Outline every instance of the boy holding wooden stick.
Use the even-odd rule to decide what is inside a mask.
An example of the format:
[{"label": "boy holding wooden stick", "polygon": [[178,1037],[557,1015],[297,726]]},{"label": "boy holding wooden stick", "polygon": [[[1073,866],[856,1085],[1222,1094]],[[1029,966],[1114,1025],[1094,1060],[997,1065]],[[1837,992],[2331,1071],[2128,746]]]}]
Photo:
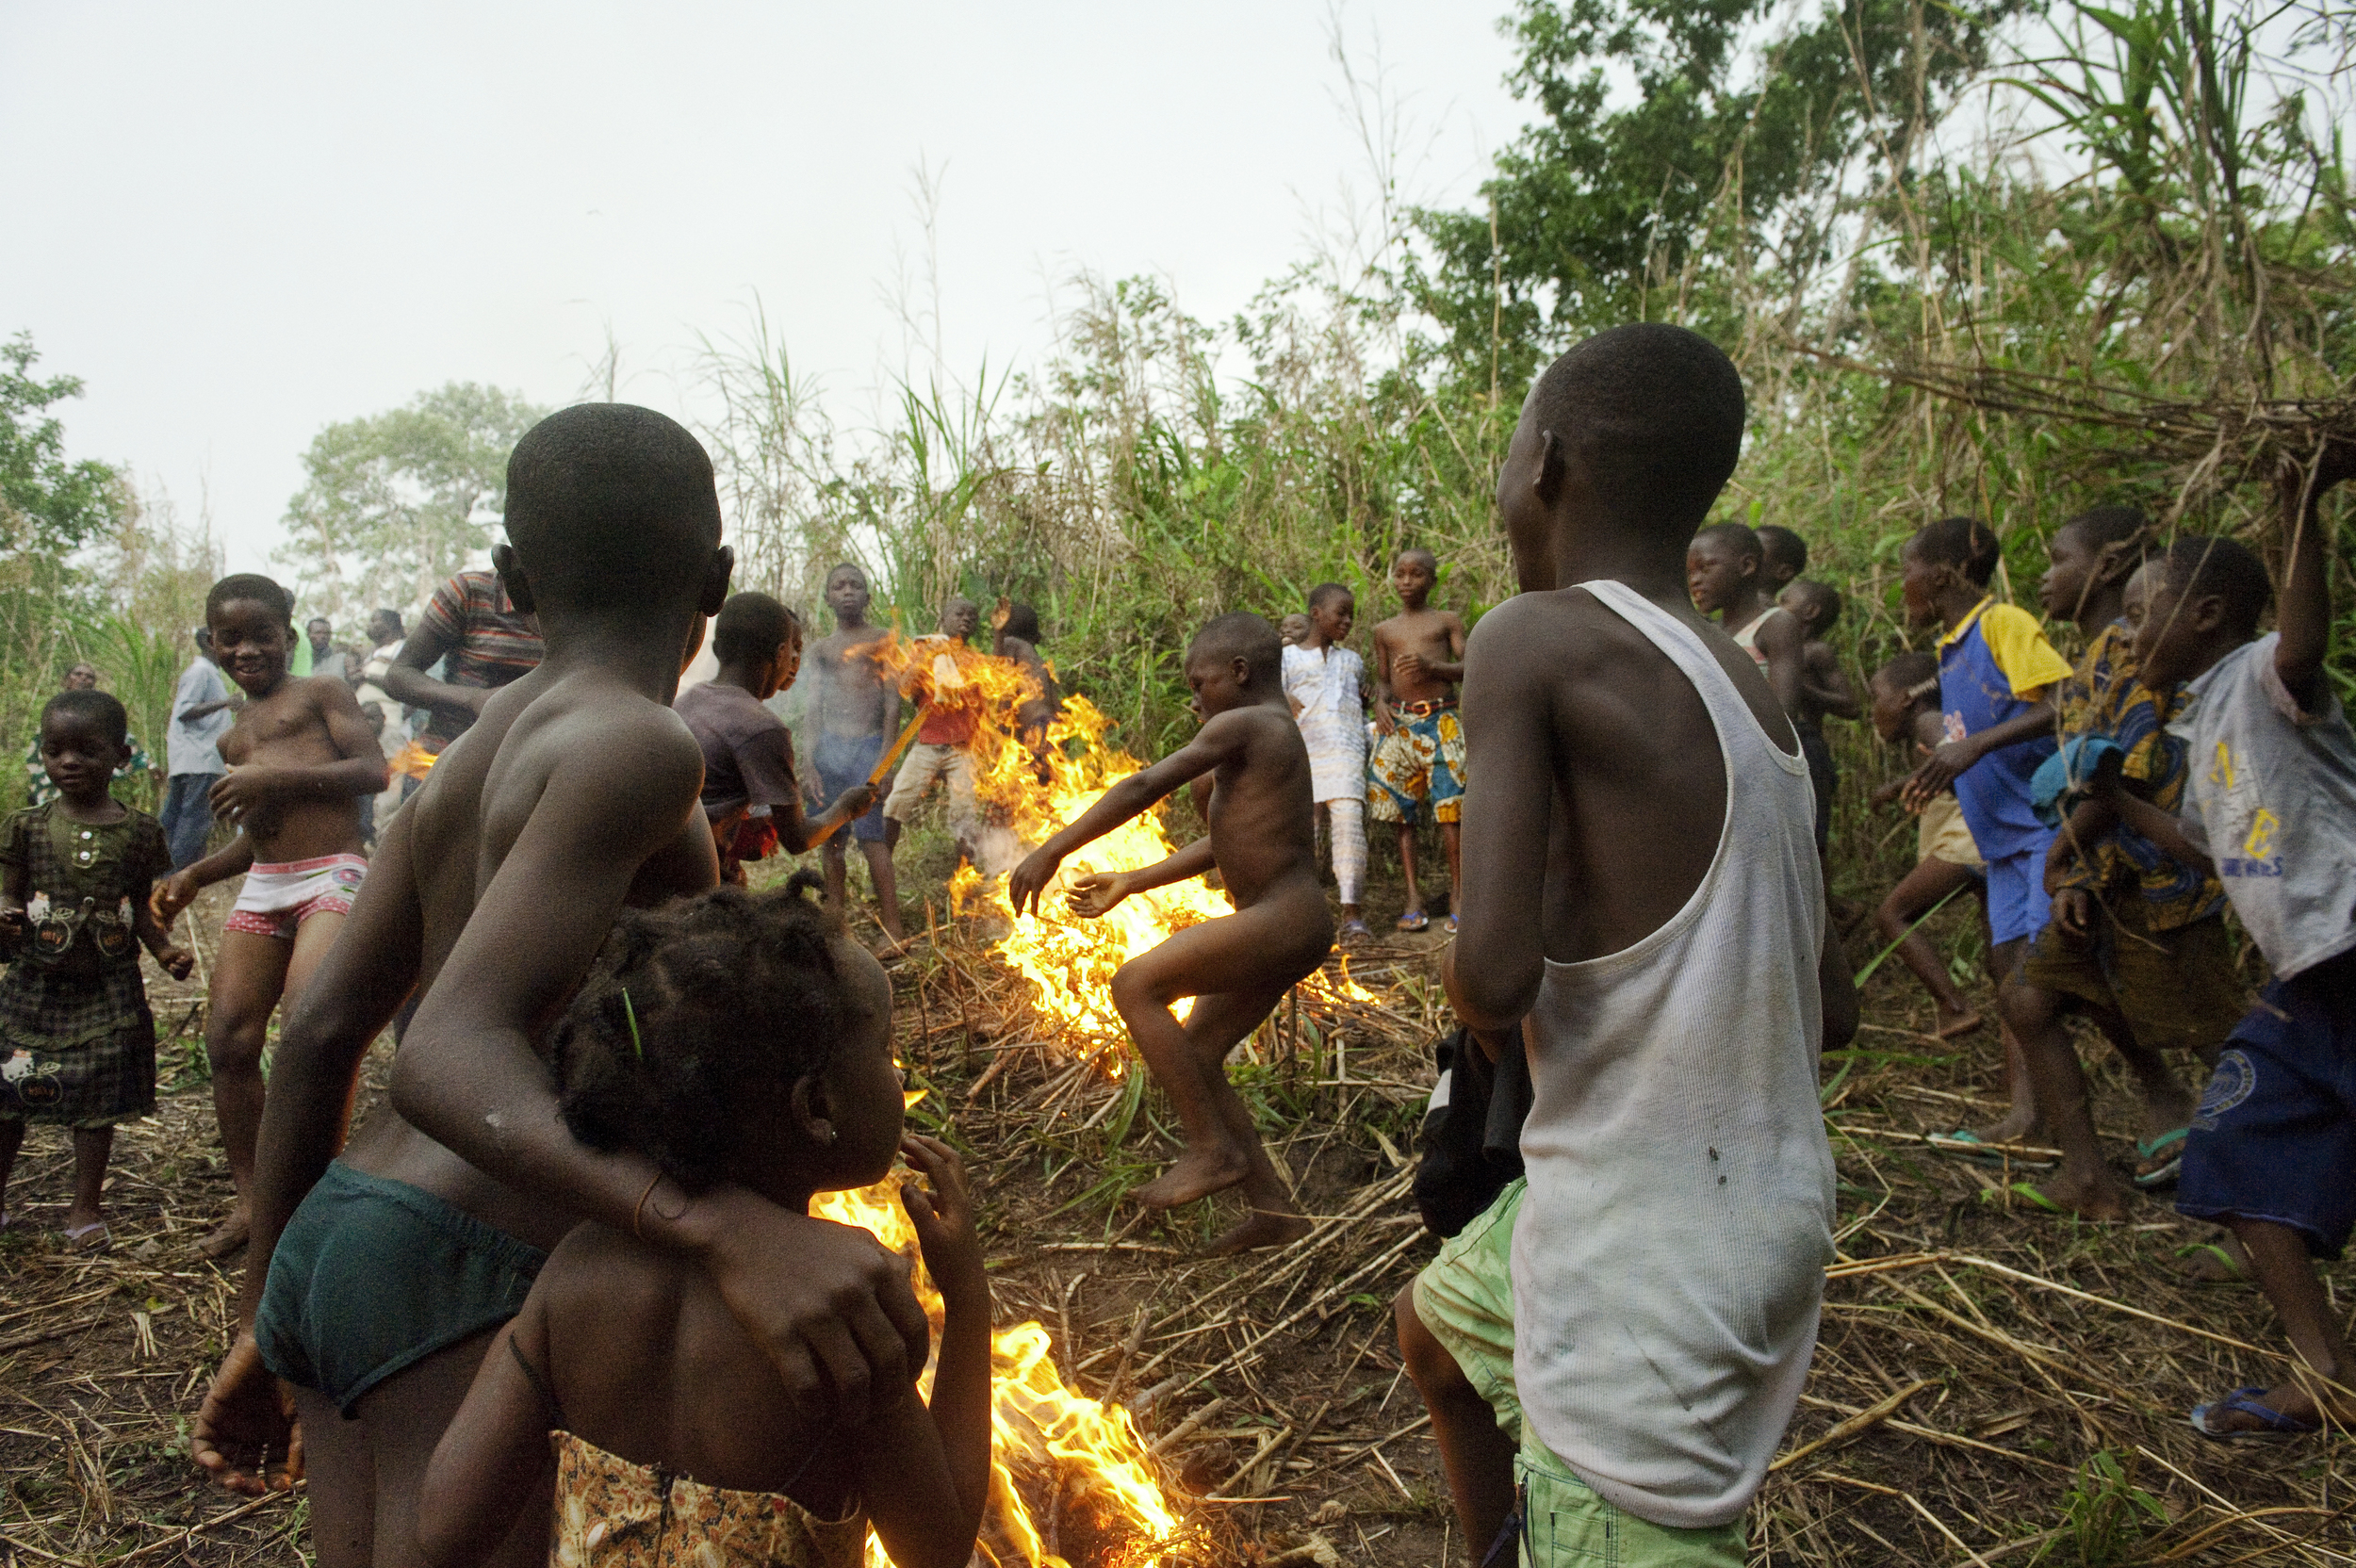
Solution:
[{"label": "boy holding wooden stick", "polygon": [[[1317,871],[1310,760],[1283,691],[1279,640],[1272,626],[1257,615],[1238,612],[1211,620],[1189,644],[1185,672],[1205,722],[1188,745],[1111,787],[1088,810],[1026,858],[1008,878],[1013,912],[1033,911],[1066,858],[1203,775],[1216,774],[1208,811],[1210,834],[1149,868],[1076,875],[1066,896],[1082,917],[1100,917],[1130,894],[1219,870],[1235,913],[1186,928],[1122,967],[1111,981],[1113,1001],[1148,1067],[1179,1114],[1186,1147],[1170,1170],[1134,1194],[1147,1208],[1169,1208],[1240,1184],[1250,1216],[1210,1244],[1213,1255],[1292,1242],[1311,1228],[1268,1159],[1245,1105],[1225,1077],[1224,1058],[1333,948],[1334,928]],[[1184,1025],[1170,1009],[1182,996],[1196,999]]]}]

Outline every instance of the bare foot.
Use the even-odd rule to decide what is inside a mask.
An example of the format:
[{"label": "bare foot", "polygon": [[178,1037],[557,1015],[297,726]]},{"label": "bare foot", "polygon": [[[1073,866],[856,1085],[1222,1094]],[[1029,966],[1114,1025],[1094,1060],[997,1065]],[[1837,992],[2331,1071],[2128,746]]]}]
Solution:
[{"label": "bare foot", "polygon": [[1288,1245],[1307,1235],[1313,1227],[1309,1219],[1301,1215],[1254,1209],[1249,1217],[1213,1240],[1204,1250],[1205,1256],[1221,1256],[1262,1248]]},{"label": "bare foot", "polygon": [[2016,1107],[2004,1118],[1989,1125],[1972,1130],[1974,1137],[1982,1142],[2002,1144],[2038,1143],[2042,1141],[2042,1131],[2032,1109],[2027,1111]]},{"label": "bare foot", "polygon": [[2249,1254],[2239,1239],[2229,1230],[2218,1229],[2206,1240],[2179,1250],[2176,1270],[2182,1279],[2198,1283],[2225,1283],[2245,1282],[2253,1277]]},{"label": "bare foot", "polygon": [[2066,1169],[2058,1171],[2036,1189],[2049,1206],[2090,1220],[2107,1222],[2124,1220],[2129,1213],[2129,1194],[2104,1168],[2088,1175],[2075,1175]]},{"label": "bare foot", "polygon": [[1951,1013],[1942,1007],[1939,1011],[1939,1021],[1934,1031],[1936,1037],[1942,1039],[1957,1038],[1974,1033],[1984,1026],[1984,1020],[1980,1012],[1968,1008]]},{"label": "bare foot", "polygon": [[247,1244],[250,1222],[248,1209],[241,1199],[228,1218],[199,1243],[200,1250],[207,1257],[217,1259],[227,1257]]},{"label": "bare foot", "polygon": [[1163,1176],[1133,1190],[1131,1195],[1143,1208],[1165,1209],[1192,1201],[1235,1185],[1245,1178],[1251,1168],[1244,1156],[1231,1150],[1206,1152],[1188,1147]]}]

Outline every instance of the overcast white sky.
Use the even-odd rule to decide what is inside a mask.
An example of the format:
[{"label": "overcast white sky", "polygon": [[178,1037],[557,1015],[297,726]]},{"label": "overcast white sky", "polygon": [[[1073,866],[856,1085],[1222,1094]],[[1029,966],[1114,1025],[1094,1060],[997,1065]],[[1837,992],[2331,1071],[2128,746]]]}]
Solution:
[{"label": "overcast white sky", "polygon": [[[622,397],[683,413],[678,374],[697,335],[738,332],[757,292],[801,368],[819,372],[840,420],[859,424],[880,375],[904,364],[893,279],[923,265],[911,191],[920,156],[942,176],[938,225],[943,340],[952,371],[1013,368],[1044,348],[1050,286],[1076,271],[1163,274],[1194,315],[1219,321],[1306,250],[1318,217],[1373,183],[1328,44],[1334,22],[1319,0],[1198,0],[1179,8],[1023,3],[971,5],[75,5],[0,0],[0,144],[8,148],[10,238],[0,250],[0,333],[31,329],[46,372],[83,376],[88,393],[63,409],[71,452],[127,463],[192,520],[205,503],[233,569],[265,569],[305,445],[322,424],[384,409],[453,379],[492,383],[553,404],[576,398],[610,331],[622,349]],[[1464,202],[1526,116],[1500,86],[1512,56],[1493,24],[1506,0],[1350,0],[1337,20],[1362,72],[1376,63],[1411,125],[1402,198]]]}]

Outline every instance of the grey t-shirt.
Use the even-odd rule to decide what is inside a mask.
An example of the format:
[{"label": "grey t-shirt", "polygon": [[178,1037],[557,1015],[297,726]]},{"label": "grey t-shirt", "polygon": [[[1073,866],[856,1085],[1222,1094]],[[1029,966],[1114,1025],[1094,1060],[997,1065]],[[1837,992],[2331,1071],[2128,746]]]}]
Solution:
[{"label": "grey t-shirt", "polygon": [[2233,908],[2278,977],[2287,979],[2356,945],[2356,741],[2337,698],[2327,686],[2320,711],[2306,712],[2282,682],[2274,662],[2280,634],[2269,634],[2231,652],[2187,687],[2186,705],[2168,730],[2188,743],[2187,780],[2183,813],[2189,837],[2211,854]]},{"label": "grey t-shirt", "polygon": [[190,707],[226,699],[230,694],[226,678],[210,660],[200,655],[178,679],[166,738],[169,775],[220,775],[227,771],[216,743],[235,725],[235,715],[225,709],[192,721],[181,717]]},{"label": "grey t-shirt", "polygon": [[705,757],[705,777],[700,798],[709,819],[715,820],[744,807],[771,807],[793,800],[797,792],[791,738],[782,721],[744,689],[715,681],[684,689],[675,698],[674,707],[697,740]]}]

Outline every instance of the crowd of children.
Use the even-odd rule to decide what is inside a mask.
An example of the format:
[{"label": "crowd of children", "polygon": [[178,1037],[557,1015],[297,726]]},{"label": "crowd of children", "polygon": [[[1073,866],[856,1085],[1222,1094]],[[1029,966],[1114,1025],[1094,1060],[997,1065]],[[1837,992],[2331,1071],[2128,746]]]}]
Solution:
[{"label": "crowd of children", "polygon": [[[1469,1541],[1518,1541],[1522,1560],[1741,1563],[1742,1524],[1807,1380],[1837,1208],[1817,1060],[1857,1028],[1857,998],[1827,891],[1835,771],[1824,724],[1865,715],[1910,766],[1871,796],[1917,813],[1917,863],[1873,912],[1880,940],[1929,990],[1942,1039],[1984,1025],[1919,926],[1966,891],[1984,912],[2011,1101],[2004,1117],[1934,1140],[1955,1157],[2052,1172],[2010,1190],[2029,1206],[2109,1220],[2140,1186],[2222,1228],[2298,1352],[2288,1380],[2219,1392],[2190,1413],[2206,1436],[2287,1439],[2356,1418],[2344,1329],[2310,1259],[2337,1257],[2356,1220],[2356,743],[2324,668],[2331,630],[2322,495],[2356,473],[2356,449],[2333,444],[2282,472],[2283,589],[2240,543],[2160,531],[2122,507],[2074,514],[2050,536],[2041,620],[1995,592],[2003,542],[1978,518],[1931,521],[1900,552],[1903,613],[1926,643],[1873,671],[1862,708],[1828,636],[1843,608],[1790,530],[1709,520],[1740,453],[1746,408],[1734,366],[1694,333],[1639,324],[1592,337],[1538,377],[1498,474],[1497,507],[1521,590],[1466,631],[1421,548],[1390,562],[1399,609],[1354,653],[1355,596],[1326,581],[1279,628],[1248,612],[1212,618],[1184,662],[1202,727],[1036,847],[1007,878],[1018,919],[1051,894],[1087,919],[1142,890],[1217,871],[1235,912],[1179,931],[1113,977],[1112,1001],[1183,1130],[1179,1158],[1132,1196],[1156,1209],[1238,1188],[1247,1211],[1212,1251],[1286,1245],[1312,1229],[1225,1072],[1225,1056],[1364,920],[1367,818],[1395,825],[1408,885],[1400,929],[1425,928],[1416,829],[1435,824],[1449,867],[1446,988],[1476,1051],[1527,1071],[1522,1169],[1398,1298],[1398,1331]],[[243,876],[213,964],[206,1040],[247,1257],[237,1335],[195,1423],[198,1461],[231,1488],[257,1492],[306,1468],[318,1561],[856,1563],[870,1522],[899,1563],[964,1563],[990,1488],[989,1298],[964,1168],[945,1144],[904,1134],[886,973],[844,931],[844,828],[867,858],[887,939],[902,939],[891,848],[918,801],[942,784],[961,850],[974,847],[975,604],[955,597],[895,674],[857,565],[827,574],[809,778],[771,702],[803,667],[801,620],[768,594],[734,594],[709,460],[685,430],[648,410],[597,403],[547,418],[516,446],[495,569],[439,596],[421,637],[360,669],[297,674],[293,599],[266,577],[224,578],[205,606],[211,655],[244,697],[205,798],[236,837],[176,871],[163,827],[109,793],[130,752],[123,705],[83,682],[44,707],[37,752],[53,796],[0,823],[0,1198],[28,1122],[68,1127],[76,1163],[68,1242],[104,1247],[103,1178],[113,1126],[154,1106],[155,1036],[137,956],[186,975],[169,928],[205,885]],[[914,1377],[935,1348],[900,1257],[807,1213],[812,1194],[878,1181],[898,1154],[917,1172],[904,1199],[946,1309],[928,1400]],[[440,760],[362,856],[387,750],[353,678],[434,713]],[[1207,834],[1153,867],[1061,874],[1079,848],[1201,780]],[[2102,1154],[2067,1017],[2094,1022],[2139,1087],[2138,1162],[2123,1182]],[[1055,699],[1034,612],[1002,603],[991,646],[1036,678],[1013,727],[1039,757]],[[400,1016],[390,1098],[345,1136],[362,1055]],[[754,893],[742,867],[775,847],[825,864]],[[2271,976],[2247,1008],[2229,910]],[[1317,873],[1321,821],[1339,899],[1337,924]],[[681,691],[709,623],[715,676]],[[2086,651],[2064,659],[2045,625],[2075,626]],[[267,1095],[261,1047],[284,1004]]]}]

